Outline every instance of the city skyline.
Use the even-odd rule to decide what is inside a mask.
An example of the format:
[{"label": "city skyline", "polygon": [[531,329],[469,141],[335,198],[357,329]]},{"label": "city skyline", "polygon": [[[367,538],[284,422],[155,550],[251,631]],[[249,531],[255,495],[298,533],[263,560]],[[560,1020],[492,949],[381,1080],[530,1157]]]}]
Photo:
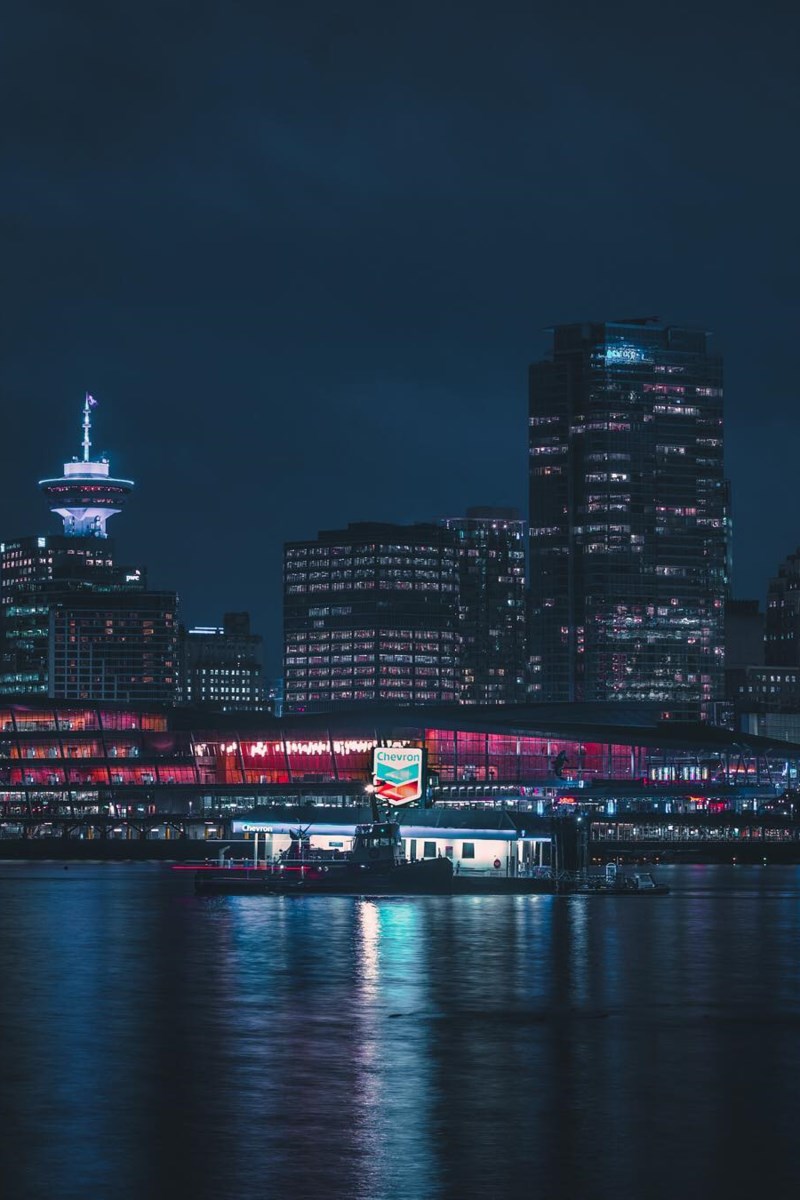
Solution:
[{"label": "city skyline", "polygon": [[[198,598],[201,588],[196,588],[187,603],[181,580],[174,576],[165,580],[159,579],[158,586],[176,588],[181,602],[181,616],[184,623],[189,624],[208,617],[213,608],[212,602]],[[283,644],[281,635],[282,613],[282,606],[278,605],[277,624],[274,629],[266,628],[264,633],[265,659],[265,678],[275,677],[281,673]],[[53,487],[67,482],[66,476],[71,472],[77,472],[76,480],[81,481],[84,470],[80,457],[76,455],[72,457],[72,462],[65,462],[64,467],[65,476],[63,480],[59,478],[43,479],[39,481],[38,488],[50,498]],[[769,586],[778,568],[774,563],[763,581],[763,587],[746,596],[736,586],[737,573],[734,567],[731,577],[731,595],[737,598],[752,598],[758,600],[760,607],[765,603]],[[455,505],[451,505],[442,512],[432,515],[423,515],[420,519],[423,523],[428,522],[462,520],[465,513],[455,513]],[[736,543],[736,499],[737,491],[735,479],[730,479],[732,497],[733,527],[733,548]],[[88,402],[91,400],[92,416],[99,402],[86,391],[84,403],[81,410],[83,415],[84,438]],[[259,605],[257,596],[247,596],[242,593],[243,601],[251,611],[260,612],[263,606]],[[104,450],[93,453],[92,460],[102,461],[104,472],[108,473],[109,450]],[[130,462],[129,456],[125,454],[124,447],[115,447],[112,452],[114,459],[123,458]],[[32,533],[22,535],[8,531],[0,531],[7,540],[13,540],[21,536],[30,537]],[[62,515],[67,510],[57,510],[49,504],[52,513],[57,516],[61,515],[66,527],[66,517]],[[111,484],[124,483],[129,490],[134,486],[130,480],[112,480]],[[126,526],[130,518],[131,508],[125,504],[125,520]],[[726,418],[725,431],[726,444],[730,439],[730,428]],[[375,519],[372,513],[365,513],[362,519],[368,523]],[[221,592],[222,606],[226,606],[226,593],[224,584]],[[281,587],[282,561],[278,565],[278,586]],[[658,322],[658,318],[636,318],[641,321]],[[526,524],[529,516],[526,506],[519,509],[525,513]],[[793,553],[793,547],[784,554],[779,561]],[[145,533],[144,553],[147,553],[148,540]],[[281,541],[281,553],[283,554],[287,539]],[[800,525],[798,529],[797,545],[800,546]],[[32,505],[36,506],[36,498],[31,496]],[[165,508],[170,504],[168,496],[165,500]],[[128,539],[123,536],[123,545],[127,545]],[[40,533],[42,528],[41,523],[35,532]],[[614,326],[614,320],[604,323]],[[103,416],[108,406],[103,404]],[[727,396],[727,370],[725,391]],[[110,514],[119,510],[109,509]],[[0,500],[0,512],[2,512],[2,500]],[[52,536],[52,529],[46,532]],[[465,510],[474,505],[467,505]],[[310,532],[308,537],[314,537]],[[77,411],[77,404],[73,407]],[[99,536],[106,537],[105,533]],[[135,472],[138,478],[139,472]],[[534,364],[529,364],[529,368]],[[318,525],[323,523],[318,521]]]},{"label": "city skyline", "polygon": [[134,5],[10,0],[0,42],[2,480],[0,484],[0,965],[7,1145],[0,1175],[10,1198],[361,1200],[677,1197],[791,1196],[796,1191],[800,898],[800,572],[797,229],[800,7],[780,4],[544,4],[350,0],[138,0]]},{"label": "city skyline", "polygon": [[[734,484],[734,591],[764,599],[770,573],[800,541],[794,506],[796,245],[793,208],[795,164],[786,153],[796,122],[792,27],[798,14],[781,15],[781,35],[738,14],[693,13],[690,38],[681,21],[653,30],[637,10],[523,13],[513,4],[494,12],[488,44],[480,15],[462,6],[379,14],[368,5],[348,4],[338,15],[309,2],[288,14],[244,6],[225,16],[206,9],[190,28],[175,9],[158,8],[158,56],[140,32],[156,20],[156,8],[109,13],[101,29],[79,12],[71,18],[67,48],[22,7],[14,15],[2,80],[17,119],[5,132],[7,247],[0,387],[7,422],[0,527],[14,537],[40,528],[31,485],[73,446],[74,402],[88,388],[101,402],[96,448],[112,450],[115,473],[137,479],[137,496],[123,519],[131,558],[147,558],[159,586],[178,585],[187,621],[203,623],[226,609],[250,609],[272,652],[279,643],[282,542],[368,518],[404,523],[460,514],[474,504],[526,506],[526,375],[554,323],[656,313],[671,322],[711,329],[726,364],[727,472]],[[653,78],[671,77],[680,62],[680,87],[653,86]],[[741,87],[762,65],[768,87]],[[391,460],[401,445],[409,452],[402,469]],[[14,33],[33,53],[13,55]]]}]

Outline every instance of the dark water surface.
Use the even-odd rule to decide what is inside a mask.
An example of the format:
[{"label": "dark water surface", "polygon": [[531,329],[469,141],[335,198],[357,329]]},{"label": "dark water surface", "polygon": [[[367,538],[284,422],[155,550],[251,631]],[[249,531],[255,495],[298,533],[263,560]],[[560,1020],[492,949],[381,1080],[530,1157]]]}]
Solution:
[{"label": "dark water surface", "polygon": [[691,867],[660,869],[674,894],[654,899],[511,897],[366,900],[343,897],[195,899],[189,875],[153,865],[0,865],[0,1188],[6,1200],[176,1197],[382,1200],[450,1198],[793,1197],[800,1194],[800,868]]}]

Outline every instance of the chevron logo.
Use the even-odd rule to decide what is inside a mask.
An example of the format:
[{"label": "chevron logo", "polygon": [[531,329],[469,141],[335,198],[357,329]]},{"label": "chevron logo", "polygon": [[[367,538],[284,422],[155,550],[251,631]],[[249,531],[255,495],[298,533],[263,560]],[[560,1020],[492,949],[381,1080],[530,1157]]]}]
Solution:
[{"label": "chevron logo", "polygon": [[394,767],[387,765],[382,768],[381,777],[392,783],[399,784],[405,783],[419,776],[419,770],[418,765],[414,764],[404,768],[400,767]]},{"label": "chevron logo", "polygon": [[405,804],[412,803],[420,799],[422,794],[422,777],[423,751],[417,748],[411,749],[401,749],[377,747],[374,751],[373,764],[373,781],[377,797],[393,804]]}]

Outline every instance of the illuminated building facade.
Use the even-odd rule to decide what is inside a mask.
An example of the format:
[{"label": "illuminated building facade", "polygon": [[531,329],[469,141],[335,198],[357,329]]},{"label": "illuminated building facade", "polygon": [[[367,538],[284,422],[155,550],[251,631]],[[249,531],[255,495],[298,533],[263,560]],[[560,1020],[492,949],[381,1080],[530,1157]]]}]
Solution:
[{"label": "illuminated building facade", "polygon": [[125,586],[125,574],[130,575],[130,587],[143,584],[141,569],[114,569],[114,543],[109,537],[101,541],[93,537],[66,536],[62,534],[23,538],[2,544],[0,548],[0,586],[2,603],[8,605],[15,596],[58,585],[64,590],[77,586],[92,585],[105,586],[111,583]]},{"label": "illuminated building facade", "polygon": [[787,557],[780,566],[777,575],[770,581],[768,590],[765,625],[765,661],[768,666],[800,667],[800,548]]},{"label": "illuminated building facade", "polygon": [[[736,727],[751,732],[792,741],[800,737],[800,549],[786,557],[769,584],[765,616],[759,615],[763,641],[758,655],[757,626],[751,628],[747,659],[738,670],[732,669],[728,672],[729,685],[734,706]],[[753,601],[750,606],[757,611],[757,603]]]},{"label": "illuminated building facade", "polygon": [[530,370],[530,604],[529,649],[533,699],[657,701],[671,717],[711,716],[723,695],[725,601],[728,571],[727,543],[729,507],[723,468],[722,362],[710,352],[706,332],[668,326],[650,318],[555,328],[551,356]]},{"label": "illuminated building facade", "polygon": [[676,736],[659,726],[600,723],[588,708],[565,721],[563,709],[464,708],[386,707],[277,719],[268,714],[203,714],[196,710],[147,708],[108,703],[31,702],[0,704],[0,822],[19,814],[50,815],[154,807],[163,812],[250,811],[268,802],[295,811],[298,804],[351,808],[364,805],[377,747],[420,747],[426,751],[429,799],[441,805],[512,806],[540,811],[545,804],[661,808],[736,804],[760,794],[773,798],[800,750],[709,726]]},{"label": "illuminated building facade", "polygon": [[115,565],[114,542],[107,536],[106,523],[133,490],[133,482],[110,477],[107,459],[90,459],[92,398],[87,396],[83,408],[83,457],[65,465],[62,478],[40,481],[40,486],[63,523],[63,534],[19,539],[0,545],[0,695],[42,695],[58,698],[117,700],[133,703],[170,703],[174,698],[177,677],[176,594],[147,591],[144,568]]},{"label": "illuminated building facade", "polygon": [[454,533],[437,525],[350,524],[345,530],[322,532],[315,541],[287,543],[284,551],[284,645],[285,687],[284,712],[312,712],[363,704],[436,704],[456,701],[458,694],[458,558]]},{"label": "illuminated building facade", "polygon": [[49,695],[60,698],[122,701],[135,704],[168,704],[174,699],[177,675],[176,593],[141,590],[137,592],[89,592],[61,598],[49,607]]},{"label": "illuminated building facade", "polygon": [[113,543],[110,539],[60,535],[21,538],[0,545],[0,625],[2,629],[2,657],[0,661],[0,694],[49,694],[50,664],[50,613],[59,597],[66,599],[86,589],[124,587],[125,573],[138,582],[127,586],[142,586],[142,571],[117,572],[113,564]]},{"label": "illuminated building facade", "polygon": [[517,510],[505,508],[475,508],[468,509],[465,517],[447,518],[441,523],[455,535],[458,556],[460,661],[460,702],[467,704],[515,704],[525,700],[526,643],[525,524]]},{"label": "illuminated building facade", "polygon": [[249,613],[225,613],[222,627],[181,628],[179,638],[179,703],[197,707],[211,706],[221,711],[265,711],[266,705],[262,663],[262,636],[251,633]]}]

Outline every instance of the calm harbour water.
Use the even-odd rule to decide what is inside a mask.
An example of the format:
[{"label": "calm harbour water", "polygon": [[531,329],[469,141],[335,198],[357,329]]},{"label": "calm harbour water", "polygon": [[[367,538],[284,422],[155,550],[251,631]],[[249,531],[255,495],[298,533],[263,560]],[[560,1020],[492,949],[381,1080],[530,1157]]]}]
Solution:
[{"label": "calm harbour water", "polygon": [[409,899],[193,897],[191,875],[156,866],[0,864],[0,1180],[8,1200],[144,1200],[152,1197],[388,1200],[458,1198],[795,1197],[800,1166],[800,868],[671,867],[657,872],[674,890],[667,898],[458,897]]}]

